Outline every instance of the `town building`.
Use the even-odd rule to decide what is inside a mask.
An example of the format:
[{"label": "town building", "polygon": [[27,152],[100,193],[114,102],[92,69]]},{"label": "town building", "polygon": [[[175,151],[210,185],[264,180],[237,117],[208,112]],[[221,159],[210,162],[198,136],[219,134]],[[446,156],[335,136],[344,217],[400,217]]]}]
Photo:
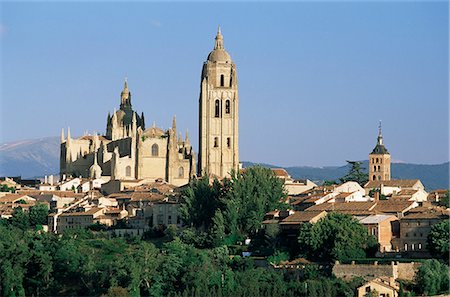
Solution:
[{"label": "town building", "polygon": [[365,226],[368,230],[369,235],[374,236],[379,244],[379,252],[388,252],[392,250],[392,245],[391,241],[395,238],[399,238],[399,225],[398,218],[393,215],[385,215],[379,214],[377,215],[373,215],[360,219],[359,222]]},{"label": "town building", "polygon": [[300,180],[296,180],[292,178],[286,170],[282,168],[272,168],[272,172],[274,173],[276,177],[283,181],[284,185],[284,187],[286,190],[288,195],[297,195],[305,192],[317,186],[315,183],[307,179]]}]

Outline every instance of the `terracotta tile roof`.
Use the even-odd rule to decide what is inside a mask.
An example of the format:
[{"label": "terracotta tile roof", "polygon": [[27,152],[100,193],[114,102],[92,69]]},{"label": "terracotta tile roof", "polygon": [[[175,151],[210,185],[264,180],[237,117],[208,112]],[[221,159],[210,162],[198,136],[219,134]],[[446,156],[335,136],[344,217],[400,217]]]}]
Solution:
[{"label": "terracotta tile roof", "polygon": [[97,213],[98,212],[103,210],[103,208],[100,208],[97,207],[93,208],[88,211],[84,212],[80,212],[64,213],[59,216],[91,216]]},{"label": "terracotta tile roof", "polygon": [[399,180],[379,181],[369,181],[369,182],[365,184],[364,188],[380,188],[381,184],[384,186],[391,187],[409,188],[412,187],[421,181],[419,179],[415,179],[413,180]]},{"label": "terracotta tile roof", "polygon": [[313,206],[306,209],[306,211],[324,211],[322,210],[328,211],[347,212],[370,211],[373,209],[376,204],[375,202],[371,201],[367,202],[355,202],[333,203],[324,203],[316,205]]},{"label": "terracotta tile roof", "polygon": [[293,214],[282,220],[280,223],[285,225],[288,224],[296,224],[300,223],[309,222],[318,216],[319,216],[323,215],[324,211],[298,211]]},{"label": "terracotta tile roof", "polygon": [[37,195],[52,194],[61,197],[67,197],[82,198],[86,196],[86,194],[84,193],[75,193],[71,191],[49,191],[31,190],[19,190],[18,193],[30,196]]},{"label": "terracotta tile roof", "polygon": [[18,200],[24,199],[23,200],[29,201],[28,198],[32,198],[27,195],[21,194],[8,194],[0,198],[0,203],[12,203]]},{"label": "terracotta tile roof", "polygon": [[346,192],[342,192],[340,193],[333,198],[337,199],[344,199],[353,194],[354,193]]},{"label": "terracotta tile roof", "polygon": [[310,196],[306,199],[303,201],[306,203],[313,203],[317,201],[327,195],[325,194],[317,194],[319,195],[314,195]]},{"label": "terracotta tile roof", "polygon": [[366,217],[358,221],[362,224],[377,224],[389,219],[396,220],[398,218],[393,215],[381,215],[377,214],[379,215],[374,215]]},{"label": "terracotta tile roof", "polygon": [[450,212],[449,210],[437,207],[419,207],[409,211],[408,214],[403,217],[402,220],[404,219],[408,220],[409,219],[446,219],[450,216]]},{"label": "terracotta tile roof", "polygon": [[415,202],[413,201],[397,201],[385,200],[381,200],[377,202],[377,204],[373,210],[377,212],[378,213],[400,213],[404,212],[413,207]]},{"label": "terracotta tile roof", "polygon": [[165,195],[157,193],[145,192],[135,192],[131,194],[131,201],[160,201],[165,199],[166,197]]},{"label": "terracotta tile roof", "polygon": [[288,178],[289,176],[288,172],[284,169],[282,168],[271,168],[271,169],[277,177]]}]

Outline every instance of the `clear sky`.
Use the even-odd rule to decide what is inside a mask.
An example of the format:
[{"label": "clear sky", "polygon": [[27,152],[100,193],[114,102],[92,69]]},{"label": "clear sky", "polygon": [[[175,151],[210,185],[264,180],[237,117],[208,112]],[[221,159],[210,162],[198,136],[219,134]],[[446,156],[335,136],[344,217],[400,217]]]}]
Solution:
[{"label": "clear sky", "polygon": [[394,161],[431,164],[449,161],[449,116],[448,1],[398,2],[332,2],[240,3],[195,2],[191,3],[125,2],[2,2],[0,30],[1,54],[1,125],[0,142],[59,135],[62,127],[71,127],[72,135],[82,135],[85,130],[105,133],[107,112],[119,107],[124,77],[128,77],[134,110],[145,113],[147,127],[155,121],[158,126],[168,129],[175,114],[179,130],[189,130],[194,149],[198,152],[198,102],[202,64],[213,47],[217,26],[221,26],[225,47],[237,65],[240,97],[240,155],[242,160],[289,166],[300,165],[320,166],[345,164],[345,160],[364,160],[376,144],[378,121],[382,119],[384,141]]}]

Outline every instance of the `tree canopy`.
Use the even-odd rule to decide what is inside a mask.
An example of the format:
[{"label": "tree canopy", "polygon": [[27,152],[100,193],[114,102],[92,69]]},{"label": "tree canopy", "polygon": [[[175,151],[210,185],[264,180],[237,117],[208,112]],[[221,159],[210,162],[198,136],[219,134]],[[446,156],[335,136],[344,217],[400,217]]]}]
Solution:
[{"label": "tree canopy", "polygon": [[298,241],[304,253],[312,260],[328,261],[329,262],[337,260],[344,261],[357,258],[364,258],[366,255],[365,250],[376,244],[376,240],[371,236],[368,235],[367,229],[351,216],[338,213],[331,213],[313,225],[309,223],[303,224],[300,229]]},{"label": "tree canopy", "polygon": [[431,254],[436,257],[440,258],[449,259],[450,243],[449,236],[450,238],[450,224],[449,220],[444,220],[440,222],[431,226],[431,230],[427,238],[427,247]]},{"label": "tree canopy", "polygon": [[340,177],[340,182],[344,183],[350,181],[354,181],[361,185],[362,187],[368,180],[368,175],[362,170],[366,169],[361,166],[363,162],[359,161],[347,161],[347,162],[350,167],[349,171],[346,175],[341,178]]}]

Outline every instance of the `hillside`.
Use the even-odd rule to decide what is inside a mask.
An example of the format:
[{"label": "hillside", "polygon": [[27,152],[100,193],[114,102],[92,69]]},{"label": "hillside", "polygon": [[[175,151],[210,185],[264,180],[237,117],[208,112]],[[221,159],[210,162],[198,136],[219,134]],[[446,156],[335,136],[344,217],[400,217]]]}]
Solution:
[{"label": "hillside", "polygon": [[[26,140],[0,144],[0,176],[16,176],[20,175],[24,178],[37,177],[46,175],[59,173],[59,153],[60,148],[59,137],[48,137],[38,139]],[[393,163],[391,170],[394,179],[420,179],[424,184],[427,190],[443,188],[449,188],[449,162],[441,164],[433,165],[424,165],[400,163]],[[349,167],[345,166],[335,166],[317,167],[299,166],[287,167],[285,168],[293,178],[300,179],[309,179],[315,182],[320,183],[325,180],[334,180],[338,179],[347,173]],[[249,162],[243,162],[244,168],[255,163]],[[280,167],[274,165],[266,164],[260,164],[266,167]],[[363,166],[367,169],[367,159]]]}]

